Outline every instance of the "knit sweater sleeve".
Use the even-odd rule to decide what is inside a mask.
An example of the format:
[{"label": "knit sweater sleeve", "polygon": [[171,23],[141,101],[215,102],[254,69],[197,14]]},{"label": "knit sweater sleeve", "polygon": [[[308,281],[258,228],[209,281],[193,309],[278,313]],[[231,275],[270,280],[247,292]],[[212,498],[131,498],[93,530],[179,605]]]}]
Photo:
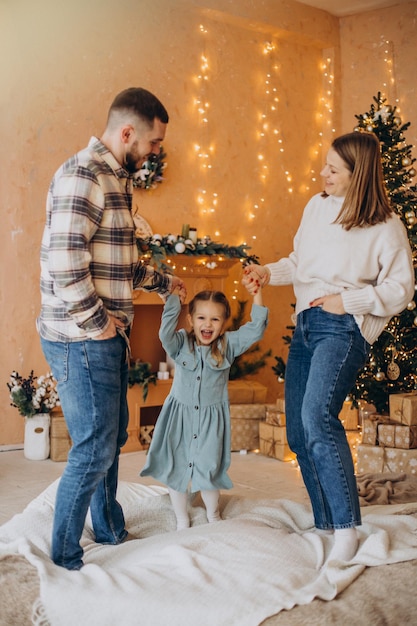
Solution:
[{"label": "knit sweater sleeve", "polygon": [[364,315],[369,314],[380,317],[393,316],[402,311],[413,298],[415,289],[414,272],[411,251],[405,229],[397,216],[393,216],[385,226],[385,246],[378,259],[380,270],[375,284],[371,284],[358,288],[351,288],[341,292],[345,311],[353,315]]}]

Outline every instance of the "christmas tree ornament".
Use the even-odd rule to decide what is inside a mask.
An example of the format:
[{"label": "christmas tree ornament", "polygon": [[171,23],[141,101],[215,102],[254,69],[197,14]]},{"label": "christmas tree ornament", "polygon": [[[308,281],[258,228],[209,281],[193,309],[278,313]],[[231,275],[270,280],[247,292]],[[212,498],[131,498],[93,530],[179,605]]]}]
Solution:
[{"label": "christmas tree ornament", "polygon": [[400,375],[400,368],[396,362],[395,363],[395,359],[397,352],[395,348],[394,347],[392,354],[392,359],[390,363],[388,363],[387,370],[387,376],[389,380],[394,381],[398,379]]},{"label": "christmas tree ornament", "polygon": [[185,252],[186,247],[184,243],[180,241],[181,242],[177,242],[174,247],[175,247],[175,251],[179,254],[181,254]]},{"label": "christmas tree ornament", "polygon": [[381,370],[377,370],[379,371],[375,374],[375,378],[377,381],[381,381],[385,380],[385,375]]},{"label": "christmas tree ornament", "polygon": [[416,307],[416,303],[413,301],[412,301],[407,305],[407,309],[410,311],[414,310]]}]

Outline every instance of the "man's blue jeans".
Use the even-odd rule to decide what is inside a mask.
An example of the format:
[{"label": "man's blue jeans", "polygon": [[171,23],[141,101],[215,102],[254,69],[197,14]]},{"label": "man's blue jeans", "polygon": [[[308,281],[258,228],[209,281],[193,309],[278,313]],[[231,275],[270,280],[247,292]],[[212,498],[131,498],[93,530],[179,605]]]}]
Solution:
[{"label": "man's blue jeans", "polygon": [[128,365],[125,340],[119,335],[107,340],[91,340],[65,343],[41,340],[43,352],[57,381],[57,388],[62,408],[73,445],[69,453],[67,465],[59,483],[56,499],[52,539],[52,559],[57,564],[71,570],[81,569],[83,552],[80,541],[89,506],[95,535],[97,543],[120,544],[127,534],[123,512],[116,498],[120,449],[127,441],[128,410],[127,405]]},{"label": "man's blue jeans", "polygon": [[353,316],[328,313],[318,306],[298,313],[296,328],[291,342],[285,377],[285,390],[288,444],[296,455],[312,505],[316,527],[321,529],[348,528],[361,524],[359,501],[352,457],[343,426],[338,417],[344,401],[354,385],[358,371],[366,362],[369,346],[361,334]]}]

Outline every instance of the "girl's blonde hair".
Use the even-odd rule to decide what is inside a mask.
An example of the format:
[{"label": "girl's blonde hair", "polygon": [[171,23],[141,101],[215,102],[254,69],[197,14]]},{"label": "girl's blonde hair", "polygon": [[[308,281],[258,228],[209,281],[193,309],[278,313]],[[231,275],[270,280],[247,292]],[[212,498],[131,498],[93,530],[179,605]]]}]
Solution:
[{"label": "girl's blonde hair", "polygon": [[[374,133],[356,131],[341,136],[335,139],[331,146],[344,162],[352,174],[346,196],[336,222],[342,225],[344,229],[349,230],[354,227],[364,227],[384,222],[389,218],[393,211],[387,195],[383,178],[380,142]],[[322,196],[327,197],[325,191]]]},{"label": "girl's blonde hair", "polygon": [[[202,301],[211,301],[215,303],[220,304],[224,307],[224,317],[225,321],[230,317],[231,313],[230,305],[224,293],[219,291],[206,290],[197,293],[189,304],[189,315],[192,316],[195,310],[197,302]],[[211,353],[218,366],[222,365],[224,358],[226,346],[226,340],[223,332],[211,345]],[[190,349],[193,350],[196,337],[193,329],[188,334]]]}]

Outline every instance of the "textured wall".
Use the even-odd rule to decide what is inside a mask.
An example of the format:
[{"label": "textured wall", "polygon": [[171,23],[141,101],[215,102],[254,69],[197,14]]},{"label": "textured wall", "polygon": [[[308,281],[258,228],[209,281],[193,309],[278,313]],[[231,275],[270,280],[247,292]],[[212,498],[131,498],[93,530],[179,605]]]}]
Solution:
[{"label": "textured wall", "polygon": [[[0,445],[23,441],[23,421],[9,404],[6,383],[11,371],[43,373],[46,369],[34,323],[39,307],[39,249],[44,219],[45,196],[52,174],[63,161],[85,145],[91,135],[102,133],[109,104],[116,93],[128,86],[141,85],[157,93],[171,114],[165,145],[167,156],[166,180],[156,191],[135,191],[134,208],[147,219],[155,233],[179,232],[183,222],[195,224],[200,234],[209,234],[216,240],[233,245],[247,242],[265,263],[289,252],[303,206],[311,194],[319,190],[323,151],[335,130],[339,133],[342,110],[344,126],[349,126],[357,107],[352,107],[349,93],[361,93],[360,107],[370,102],[369,84],[376,68],[367,67],[360,75],[346,69],[339,48],[339,21],[325,13],[290,0],[158,0],[157,4],[138,0],[74,0],[70,3],[59,0],[19,0],[0,2],[1,134],[0,198],[3,221],[0,233],[3,264],[0,277],[2,356],[0,367]],[[292,290],[288,287],[265,291],[265,303],[271,307],[271,322],[262,347],[285,356],[281,338],[290,322]],[[344,47],[351,68],[357,48],[364,55],[353,17],[341,21]],[[271,402],[282,390],[268,365],[258,378],[268,384]],[[401,66],[402,86],[410,97],[408,115],[413,113],[408,77],[411,67]],[[403,42],[401,23],[395,26],[388,12],[391,40]],[[341,98],[341,71],[346,77]]]}]

